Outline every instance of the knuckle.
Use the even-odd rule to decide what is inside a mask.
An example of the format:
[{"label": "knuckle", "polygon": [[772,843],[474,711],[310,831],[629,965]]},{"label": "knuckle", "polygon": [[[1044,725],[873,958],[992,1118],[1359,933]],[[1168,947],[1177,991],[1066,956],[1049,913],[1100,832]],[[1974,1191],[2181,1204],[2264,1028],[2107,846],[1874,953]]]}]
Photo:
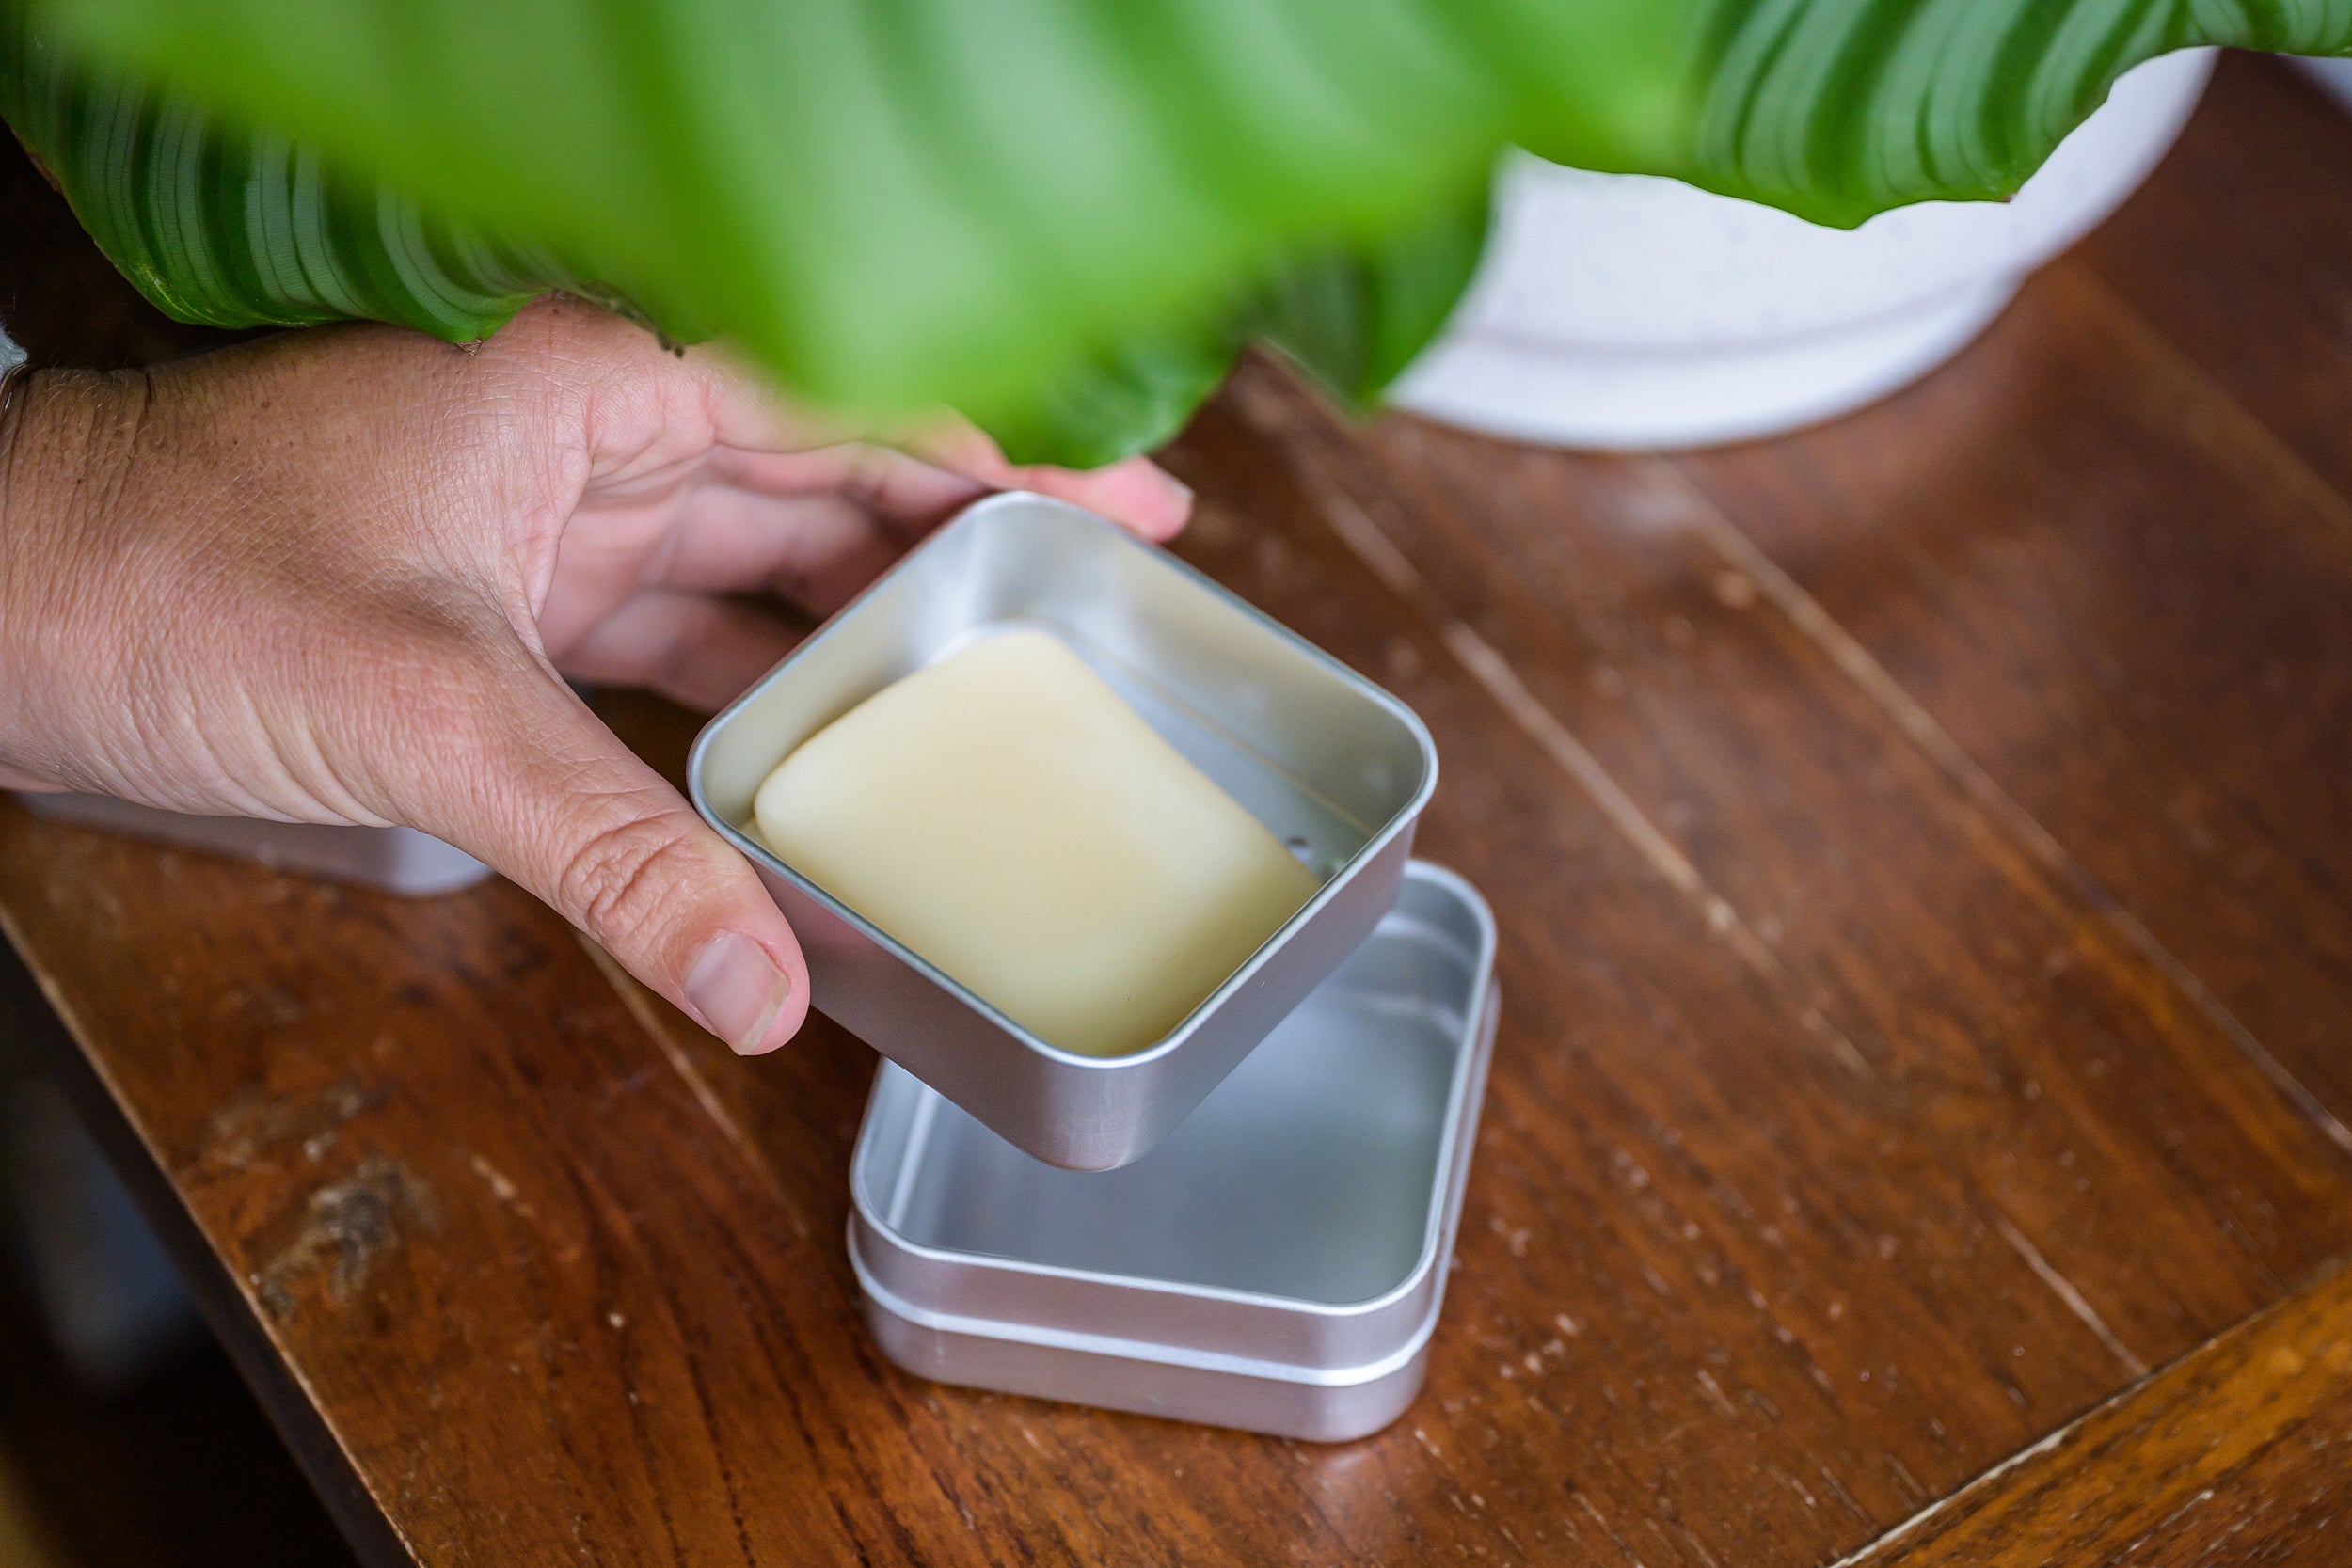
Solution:
[{"label": "knuckle", "polygon": [[593,935],[607,942],[659,918],[694,885],[695,829],[679,812],[667,809],[649,814],[628,816],[598,830],[566,852],[556,880],[557,902]]},{"label": "knuckle", "polygon": [[893,470],[891,455],[884,450],[867,442],[850,443],[841,449],[842,464],[839,489],[850,500],[870,510],[882,505],[886,499]]}]

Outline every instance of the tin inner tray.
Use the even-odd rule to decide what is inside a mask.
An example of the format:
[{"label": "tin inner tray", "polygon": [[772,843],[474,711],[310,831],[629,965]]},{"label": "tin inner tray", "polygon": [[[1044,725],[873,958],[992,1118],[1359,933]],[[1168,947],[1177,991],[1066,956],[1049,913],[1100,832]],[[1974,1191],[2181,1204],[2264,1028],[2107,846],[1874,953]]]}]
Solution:
[{"label": "tin inner tray", "polygon": [[[926,1096],[929,1124],[891,1186],[884,1220],[905,1239],[919,1245],[1120,1275],[1343,1305],[1377,1296],[1406,1279],[1422,1253],[1464,1023],[1458,1013],[1411,991],[1380,987],[1318,992],[1151,1155],[1113,1172],[1073,1173],[1032,1160],[938,1097]],[[1444,961],[1420,933],[1388,927],[1372,941],[1412,968]]]}]

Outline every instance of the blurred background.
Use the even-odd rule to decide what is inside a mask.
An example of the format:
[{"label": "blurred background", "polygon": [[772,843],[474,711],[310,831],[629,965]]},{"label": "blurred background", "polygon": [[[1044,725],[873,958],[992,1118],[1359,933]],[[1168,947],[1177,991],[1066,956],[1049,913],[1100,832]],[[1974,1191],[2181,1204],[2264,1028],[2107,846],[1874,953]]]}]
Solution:
[{"label": "blurred background", "polygon": [[6,1194],[0,1269],[0,1568],[210,1568],[214,1565],[341,1564],[355,1560],[228,1358],[206,1332],[160,1248],[53,1080],[36,1067],[26,1036],[14,1018],[0,1010],[0,1191]]}]

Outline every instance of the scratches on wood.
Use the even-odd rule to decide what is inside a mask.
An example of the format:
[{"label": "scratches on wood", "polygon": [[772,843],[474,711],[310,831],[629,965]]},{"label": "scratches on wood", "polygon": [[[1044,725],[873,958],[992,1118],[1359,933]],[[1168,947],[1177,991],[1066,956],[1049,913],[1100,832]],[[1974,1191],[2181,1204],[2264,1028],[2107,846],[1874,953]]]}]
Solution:
[{"label": "scratches on wood", "polygon": [[2141,958],[2189,998],[2276,1088],[2339,1147],[2352,1153],[2352,1130],[2317,1099],[2154,934],[1982,768],[1844,626],[1724,515],[1709,497],[1669,459],[1645,459],[1644,468],[1688,507],[1692,529],[1724,561],[1757,585],[1772,603],[1897,722],[1901,732],[1980,809],[2014,837],[2048,872],[2073,887]]},{"label": "scratches on wood", "polygon": [[[1664,471],[1385,424],[1244,414],[1272,377],[1248,370],[1169,455],[1203,497],[1184,556],[1407,697],[1442,738],[1448,769],[1421,840],[1493,900],[1510,988],[1449,1299],[1419,1404],[1392,1430],[1333,1450],[926,1385],[893,1369],[868,1338],[839,1235],[870,1053],[820,1018],[787,1053],[739,1062],[507,883],[425,904],[382,899],[37,823],[0,802],[0,921],[136,1137],[121,1139],[194,1253],[276,1268],[291,1316],[225,1289],[213,1304],[250,1345],[270,1400],[388,1562],[1501,1562],[1807,1568],[1863,1547],[1885,1561],[2323,1560],[2347,1507],[2336,1331],[2309,1323],[2214,1361],[2201,1349],[2352,1246],[2345,1147],[2277,1089],[2195,994],[2200,978],[2338,1113],[2352,1117],[2352,1075],[2328,1066],[2352,1017],[2340,791],[2352,650],[2341,536],[2196,388],[2159,385],[2119,325],[2038,282],[1974,357],[1847,426],[1676,463],[1772,561],[1706,533]],[[2226,290],[2144,275],[2133,307],[2228,387],[2338,486],[2352,490],[2352,448],[2324,412],[2352,362],[2291,307],[2320,285],[2351,299],[2352,205],[2336,167],[2313,163]],[[2196,973],[2157,963],[2026,841],[2038,820]],[[598,711],[674,780],[698,719],[607,693]],[[2003,817],[1934,753],[1979,760],[2030,818]],[[2158,179],[2148,196],[2197,233],[2213,193]],[[2203,861],[2173,804],[2227,831]],[[1775,562],[1836,621],[1810,631]],[[1825,1016],[1869,1071],[1841,1062],[1804,1015]],[[345,1086],[381,1085],[385,1099],[337,1123]],[[219,1114],[251,1085],[286,1110]],[[433,1236],[411,1197],[427,1182],[445,1216]]]},{"label": "scratches on wood", "polygon": [[767,1193],[784,1200],[785,1187],[769,1160],[728,1111],[675,1035],[653,996],[592,939],[576,930],[575,935],[583,949],[689,1090],[698,1107]]},{"label": "scratches on wood", "polygon": [[[1294,452],[1294,470],[1324,520],[1353,554],[1394,593],[1434,621],[1441,643],[1520,730],[1569,776],[1661,878],[1696,906],[1708,928],[1759,974],[1776,982],[1784,978],[1777,957],[1565,723],[1531,691],[1512,664],[1470,624],[1454,614],[1422,574],[1323,466],[1318,454],[1303,449]],[[1867,1080],[1874,1073],[1863,1053],[1818,1009],[1799,1006],[1800,1022],[1845,1069]],[[1284,417],[1269,407],[1265,391],[1246,382],[1235,392],[1237,404],[1264,430],[1277,433]]]},{"label": "scratches on wood", "polygon": [[1902,1524],[1840,1565],[1931,1568],[1989,1562],[2181,1562],[2210,1560],[2224,1542],[2229,1561],[2331,1560],[2352,1497],[2352,1473],[2341,1461],[2342,1447],[2352,1434],[2352,1275],[2340,1267],[1991,1470],[1960,1493]]},{"label": "scratches on wood", "polygon": [[304,1159],[315,1163],[333,1148],[343,1126],[386,1098],[386,1088],[347,1076],[319,1092],[270,1095],[249,1084],[207,1121],[194,1163],[195,1168],[244,1172],[288,1143],[297,1145]]},{"label": "scratches on wood", "polygon": [[2117,1337],[2071,1281],[2052,1266],[2031,1241],[2004,1214],[1994,1214],[1993,1222],[1996,1229],[2031,1269],[2058,1297],[2065,1307],[2097,1337],[2135,1380],[2147,1376],[2148,1366]]},{"label": "scratches on wood", "polygon": [[2240,468],[2253,483],[2283,486],[2344,546],[2352,546],[2352,501],[2314,467],[2295,446],[2260,419],[2122,297],[2110,284],[2087,269],[2059,274],[2055,281],[2066,290],[2071,308],[2102,315],[2138,353],[2141,368],[2164,379],[2194,402],[2212,428],[2214,438],[2202,444],[2215,461]]}]

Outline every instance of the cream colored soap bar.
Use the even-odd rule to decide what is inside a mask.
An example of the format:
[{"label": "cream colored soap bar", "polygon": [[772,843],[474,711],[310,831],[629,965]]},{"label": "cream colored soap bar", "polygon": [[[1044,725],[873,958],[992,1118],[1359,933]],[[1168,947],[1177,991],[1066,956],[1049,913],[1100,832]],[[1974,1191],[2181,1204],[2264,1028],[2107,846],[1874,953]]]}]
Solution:
[{"label": "cream colored soap bar", "polygon": [[1313,895],[1319,883],[1259,822],[1163,739],[1066,645],[1041,630],[997,632],[887,687],[808,739],[772,771],[755,798],[757,832],[786,862],[1046,1041],[1077,1053],[1124,1055],[1161,1039]]}]

